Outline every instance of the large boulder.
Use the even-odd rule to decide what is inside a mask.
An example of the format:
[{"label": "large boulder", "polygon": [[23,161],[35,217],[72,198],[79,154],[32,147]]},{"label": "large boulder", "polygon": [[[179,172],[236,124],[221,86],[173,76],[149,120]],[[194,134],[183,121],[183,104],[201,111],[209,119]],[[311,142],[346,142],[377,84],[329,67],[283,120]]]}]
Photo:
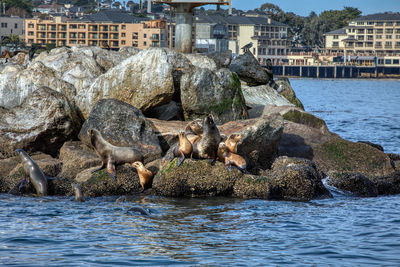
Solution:
[{"label": "large boulder", "polygon": [[134,106],[144,112],[158,106],[169,103],[174,95],[175,91],[174,82],[174,73],[177,68],[182,69],[189,68],[190,64],[188,60],[182,55],[165,49],[158,49],[154,48],[141,51],[123,61],[119,64],[94,80],[87,88],[78,92],[77,98],[77,102],[85,117],[99,99],[112,98],[121,100]]},{"label": "large boulder", "polygon": [[12,108],[21,104],[28,95],[39,88],[45,86],[62,93],[70,100],[71,104],[76,94],[75,86],[58,78],[56,73],[53,69],[46,67],[42,62],[34,62],[27,67],[26,69],[20,70],[12,76],[6,78],[5,83],[0,84],[0,106],[8,108]]},{"label": "large boulder", "polygon": [[32,62],[41,62],[47,67],[51,69],[56,73],[57,77],[73,85],[76,89],[78,91],[92,84],[95,78],[104,73],[105,71],[104,67],[98,64],[96,60],[92,49],[88,48],[80,49],[73,49],[64,47],[52,49],[50,52],[42,52]]},{"label": "large boulder", "polygon": [[247,168],[253,173],[258,173],[260,169],[264,170],[269,168],[279,152],[277,151],[283,131],[283,118],[278,114],[271,114],[258,119],[253,119],[237,121],[232,121],[219,126],[220,132],[226,136],[235,133],[242,134],[243,138],[237,145],[237,153],[245,158],[247,163]]},{"label": "large boulder", "polygon": [[374,197],[378,196],[378,188],[373,182],[363,175],[359,173],[339,172],[330,172],[330,176],[327,180],[327,184],[336,188],[353,193],[357,196],[366,197]]},{"label": "large boulder", "polygon": [[214,72],[207,68],[201,68],[195,67],[190,71],[182,74],[180,82],[180,90],[182,107],[184,112],[185,120],[190,120],[203,117],[208,114],[213,114],[216,123],[223,123],[229,121],[248,118],[247,110],[241,87],[240,82],[236,75],[227,69],[223,68]]},{"label": "large boulder", "polygon": [[183,164],[176,168],[177,161],[176,159],[171,162],[166,162],[156,176],[153,182],[153,189],[156,194],[164,196],[175,197],[193,197],[216,196],[230,196],[232,193],[235,180],[242,176],[242,173],[236,169],[229,171],[221,162],[216,162],[214,166],[205,160],[185,160]]},{"label": "large boulder", "polygon": [[151,122],[150,122],[145,118],[140,110],[127,103],[114,99],[103,99],[98,101],[90,113],[88,118],[84,123],[79,134],[79,139],[84,143],[90,146],[90,141],[86,131],[93,128],[99,130],[105,140],[114,145],[119,146],[129,146],[139,150],[143,153],[145,162],[149,162],[161,157],[162,151],[156,134]]},{"label": "large boulder", "polygon": [[229,66],[232,60],[232,51],[230,50],[224,50],[226,51],[218,52],[213,52],[205,54],[207,56],[212,59],[213,59],[217,66],[217,68],[229,68]]},{"label": "large boulder", "polygon": [[67,140],[71,140],[76,138],[82,123],[81,119],[78,115],[74,107],[69,101],[66,96],[47,87],[41,87],[28,96],[21,105],[4,112],[0,119],[0,154],[7,155],[12,155],[15,149],[21,148],[30,153],[34,151],[40,151],[53,156],[57,155],[59,149]]},{"label": "large boulder", "polygon": [[240,55],[233,59],[230,64],[229,69],[237,74],[241,80],[245,81],[250,86],[264,85],[268,83],[271,78],[263,68],[251,52],[247,51],[242,55]]}]

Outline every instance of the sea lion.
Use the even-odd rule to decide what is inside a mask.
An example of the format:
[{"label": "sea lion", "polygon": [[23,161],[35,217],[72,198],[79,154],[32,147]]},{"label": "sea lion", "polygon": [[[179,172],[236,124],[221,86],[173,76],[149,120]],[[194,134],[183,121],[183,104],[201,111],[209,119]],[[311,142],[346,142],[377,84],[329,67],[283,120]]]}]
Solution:
[{"label": "sea lion", "polygon": [[154,175],[150,170],[146,169],[142,162],[138,161],[135,162],[131,165],[136,168],[139,176],[139,180],[142,187],[142,189],[141,193],[145,191],[147,189],[152,187],[153,177]]},{"label": "sea lion", "polygon": [[246,169],[247,165],[245,159],[241,156],[230,151],[224,142],[221,142],[218,147],[218,159],[225,164],[225,165],[230,171],[232,166],[236,166],[240,171],[245,172],[246,172]]},{"label": "sea lion", "polygon": [[200,140],[193,144],[193,158],[200,159],[211,159],[216,160],[217,154],[218,146],[221,140],[221,137],[218,129],[213,119],[212,115],[209,115],[204,118],[203,123],[203,133]]},{"label": "sea lion", "polygon": [[185,133],[188,140],[193,144],[199,141],[200,140],[203,133],[203,125],[202,127],[203,121],[200,119],[196,119],[196,120],[189,122],[185,128]]},{"label": "sea lion", "polygon": [[24,169],[25,173],[29,175],[29,179],[30,181],[33,185],[35,189],[37,194],[41,196],[46,196],[48,193],[48,185],[46,176],[45,176],[40,168],[32,158],[22,149],[16,149],[15,151],[18,153],[24,162]]},{"label": "sea lion", "polygon": [[241,134],[234,133],[230,135],[225,142],[225,144],[230,152],[235,153],[237,153],[237,146],[238,142],[242,139],[243,135]]},{"label": "sea lion", "polygon": [[143,208],[142,208],[138,206],[135,206],[131,208],[127,211],[130,212],[137,212],[141,214],[142,215],[150,216],[150,213]]},{"label": "sea lion", "polygon": [[177,165],[178,167],[182,164],[185,159],[185,157],[190,157],[192,153],[193,149],[192,143],[190,142],[186,136],[185,132],[181,131],[179,133],[179,145],[175,147],[174,152],[173,150],[174,157],[178,157]]},{"label": "sea lion", "polygon": [[115,168],[117,165],[121,165],[125,163],[129,163],[131,164],[136,161],[143,161],[143,156],[141,152],[133,148],[129,147],[121,147],[115,146],[111,144],[104,139],[99,131],[95,129],[89,129],[87,132],[91,143],[102,162],[102,165],[98,168],[91,172],[95,172],[105,168],[106,167],[109,175],[114,182],[116,178],[116,172]]},{"label": "sea lion", "polygon": [[82,202],[86,201],[84,200],[82,192],[80,186],[74,183],[71,183],[71,185],[74,191],[75,197],[75,199],[74,200],[78,202]]}]

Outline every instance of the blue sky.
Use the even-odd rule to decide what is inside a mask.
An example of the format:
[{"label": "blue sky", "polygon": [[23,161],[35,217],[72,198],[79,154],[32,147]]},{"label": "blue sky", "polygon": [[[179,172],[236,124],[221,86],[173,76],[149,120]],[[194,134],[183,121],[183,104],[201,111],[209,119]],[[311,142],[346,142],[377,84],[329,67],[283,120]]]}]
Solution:
[{"label": "blue sky", "polygon": [[400,0],[232,0],[232,4],[234,8],[245,10],[253,9],[260,7],[264,3],[268,2],[277,5],[286,12],[293,12],[302,16],[307,16],[311,11],[315,11],[318,14],[325,10],[332,10],[330,9],[338,10],[343,9],[344,6],[348,6],[355,7],[362,11],[362,15],[364,15],[388,11],[396,12],[400,12]]}]

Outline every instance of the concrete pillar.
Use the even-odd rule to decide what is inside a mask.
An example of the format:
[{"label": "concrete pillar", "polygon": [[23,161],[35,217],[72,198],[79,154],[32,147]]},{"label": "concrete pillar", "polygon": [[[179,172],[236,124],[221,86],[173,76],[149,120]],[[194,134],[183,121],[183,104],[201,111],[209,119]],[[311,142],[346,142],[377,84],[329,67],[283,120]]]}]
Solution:
[{"label": "concrete pillar", "polygon": [[317,78],[320,78],[320,69],[318,64],[317,67],[316,74]]},{"label": "concrete pillar", "polygon": [[334,68],[334,77],[332,78],[337,78],[337,65],[335,65]]},{"label": "concrete pillar", "polygon": [[304,76],[302,74],[303,70],[303,66],[300,65],[299,76],[302,77]]},{"label": "concrete pillar", "polygon": [[151,13],[151,2],[153,1],[149,0],[147,2],[147,13]]},{"label": "concrete pillar", "polygon": [[283,65],[282,76],[285,76],[285,65]]},{"label": "concrete pillar", "polygon": [[175,51],[183,53],[192,53],[192,31],[193,19],[192,4],[183,3],[181,4],[177,4],[175,9],[176,13],[176,17],[175,40]]}]

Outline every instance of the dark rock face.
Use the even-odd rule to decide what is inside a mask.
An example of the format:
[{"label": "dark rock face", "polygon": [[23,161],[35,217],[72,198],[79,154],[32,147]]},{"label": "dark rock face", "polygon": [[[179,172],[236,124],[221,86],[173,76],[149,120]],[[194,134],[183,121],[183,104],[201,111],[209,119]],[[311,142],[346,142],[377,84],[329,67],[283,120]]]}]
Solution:
[{"label": "dark rock face", "polygon": [[269,168],[277,155],[277,150],[283,131],[283,121],[281,116],[277,114],[271,114],[273,115],[263,117],[259,119],[253,119],[229,122],[219,127],[221,133],[223,133],[226,137],[233,133],[243,134],[242,140],[237,145],[237,153],[246,159],[247,165],[247,169],[256,174],[261,169],[265,170]]},{"label": "dark rock face", "polygon": [[240,79],[246,82],[250,86],[254,86],[267,84],[269,82],[270,78],[266,71],[262,67],[254,56],[251,52],[246,52],[242,55],[240,55],[233,59],[229,67],[230,70],[238,75]]},{"label": "dark rock face", "polygon": [[359,173],[348,173],[344,172],[340,173],[336,172],[332,172],[329,179],[326,180],[328,184],[337,188],[343,190],[354,193],[355,195],[363,197],[374,197],[378,196],[378,188],[373,182],[363,175]]},{"label": "dark rock face", "polygon": [[75,109],[64,95],[47,87],[41,87],[28,96],[21,105],[7,111],[0,117],[0,154],[8,155],[12,155],[15,149],[19,148],[23,149],[29,153],[36,151],[41,151],[56,157],[58,151],[65,141],[76,139],[83,120],[77,113]]},{"label": "dark rock face", "polygon": [[142,152],[144,156],[144,161],[147,162],[160,158],[162,151],[151,123],[145,118],[140,110],[128,104],[116,99],[103,99],[96,103],[96,104],[83,125],[79,134],[79,139],[84,143],[90,146],[90,142],[86,131],[91,128],[99,130],[105,140],[114,145],[119,146],[130,146]]},{"label": "dark rock face", "polygon": [[373,182],[374,182],[378,190],[378,194],[381,195],[387,195],[400,194],[400,171],[397,171],[392,174],[386,176],[376,177],[370,177],[369,179]]},{"label": "dark rock face", "polygon": [[264,176],[244,175],[237,180],[234,186],[233,196],[246,199],[254,199],[252,198],[261,199],[266,199],[266,200],[279,198],[274,193],[275,188],[274,188],[270,177]]},{"label": "dark rock face", "polygon": [[221,162],[217,162],[213,166],[205,160],[198,160],[196,161],[188,159],[179,167],[176,167],[176,158],[174,161],[165,163],[165,164],[157,175],[153,183],[153,189],[158,195],[174,197],[192,197],[215,196],[230,196],[232,193],[235,180],[242,176],[241,172],[235,169],[230,172]]},{"label": "dark rock face", "polygon": [[212,58],[215,62],[218,68],[228,68],[232,60],[232,51],[230,50],[225,50],[227,51],[218,52],[214,52],[206,54],[207,57]]},{"label": "dark rock face", "polygon": [[144,113],[146,117],[155,118],[161,120],[169,121],[170,120],[184,120],[183,110],[181,105],[174,101],[172,101],[167,104],[157,107],[154,108]]}]

